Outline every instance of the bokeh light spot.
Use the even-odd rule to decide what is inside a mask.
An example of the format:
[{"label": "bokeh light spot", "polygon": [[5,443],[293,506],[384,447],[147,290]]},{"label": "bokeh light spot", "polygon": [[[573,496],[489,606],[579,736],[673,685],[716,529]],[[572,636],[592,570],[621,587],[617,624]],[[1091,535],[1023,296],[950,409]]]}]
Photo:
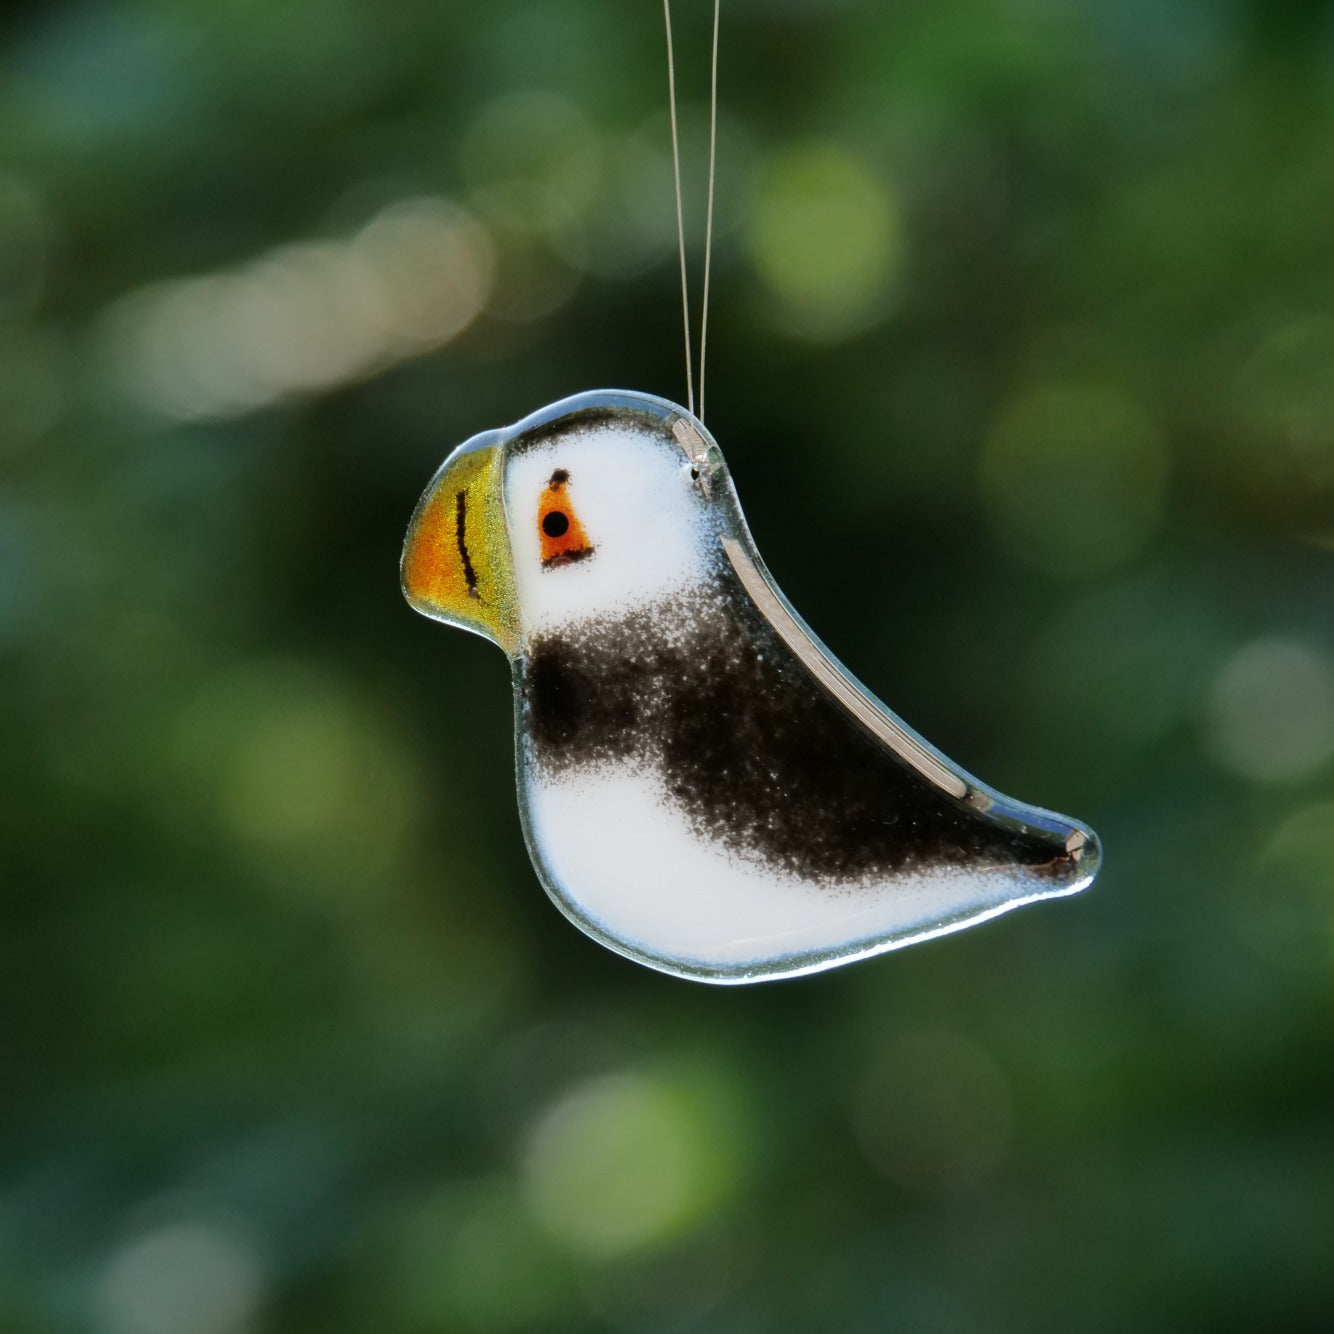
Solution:
[{"label": "bokeh light spot", "polygon": [[472,187],[487,188],[502,185],[532,185],[560,195],[570,207],[579,211],[591,201],[598,187],[601,168],[601,147],[597,131],[582,110],[565,96],[545,90],[525,90],[504,95],[484,108],[465,135],[461,147],[462,167]]},{"label": "bokeh light spot", "polygon": [[417,813],[419,794],[415,774],[402,750],[347,688],[318,672],[288,661],[259,662],[209,683],[183,713],[175,740],[177,764],[213,799],[214,817],[226,834],[263,857],[293,857],[370,892],[400,846]]},{"label": "bokeh light spot", "polygon": [[1282,822],[1258,858],[1255,875],[1247,878],[1234,895],[1232,917],[1240,936],[1253,951],[1268,962],[1286,970],[1322,975],[1334,981],[1334,802],[1324,801],[1301,807]]},{"label": "bokeh light spot", "polygon": [[499,258],[486,307],[489,314],[505,322],[521,324],[542,320],[568,302],[578,287],[587,250],[582,221],[561,195],[535,183],[514,183],[475,192],[472,201],[495,240]]},{"label": "bokeh light spot", "polygon": [[249,1244],[233,1232],[210,1224],[190,1222],[169,1225],[134,1238],[112,1257],[103,1272],[98,1290],[104,1327],[114,1334],[237,1334],[246,1327],[258,1307],[264,1289],[260,1263]]},{"label": "bokeh light spot", "polygon": [[587,240],[585,266],[600,277],[624,279],[633,276],[673,253],[676,239],[672,169],[669,155],[657,144],[641,136],[628,135],[609,140],[605,148],[601,190],[586,216]]},{"label": "bokeh light spot", "polygon": [[1270,523],[1326,546],[1334,539],[1334,374],[1334,321],[1325,315],[1288,321],[1269,332],[1234,375],[1223,400],[1226,415],[1218,430],[1217,470],[1247,509],[1260,514]]},{"label": "bokeh light spot", "polygon": [[491,287],[493,264],[492,245],[484,228],[474,217],[446,201],[438,198],[416,198],[391,205],[374,218],[351,243],[352,261],[365,267],[361,280],[372,295],[367,303],[392,347],[401,351],[425,350],[449,341],[466,328],[484,306]]},{"label": "bokeh light spot", "polygon": [[248,412],[289,395],[324,391],[452,341],[482,312],[491,294],[495,269],[494,244],[486,227],[473,215],[444,199],[424,197],[400,201],[385,208],[349,241],[302,242],[281,247],[232,272],[166,281],[127,295],[110,309],[103,321],[102,344],[115,379],[132,399],[163,416],[185,419],[219,417]]},{"label": "bokeh light spot", "polygon": [[1133,402],[1111,388],[1096,384],[1072,384],[1043,388],[1021,398],[1004,410],[989,434],[980,459],[980,485],[989,516],[999,540],[1016,559],[1058,576],[1079,577],[1105,572],[1137,554],[1149,540],[1162,514],[1168,473],[1167,451],[1158,429]]},{"label": "bokeh light spot", "polygon": [[1236,404],[1247,420],[1270,444],[1290,448],[1296,463],[1307,470],[1308,479],[1327,485],[1334,484],[1334,378],[1329,371],[1334,362],[1334,320],[1322,317],[1301,320],[1282,326],[1266,337],[1244,368],[1236,385]]},{"label": "bokeh light spot", "polygon": [[1334,753],[1334,669],[1327,658],[1306,644],[1272,636],[1250,642],[1236,651],[1221,668],[1209,693],[1204,723],[1206,748],[1220,766],[1252,782],[1269,783],[1303,778],[1326,764]]},{"label": "bokeh light spot", "polygon": [[695,1091],[676,1083],[638,1073],[600,1077],[573,1088],[544,1112],[529,1137],[524,1167],[528,1198],[536,1219],[571,1250],[588,1258],[607,1260],[667,1241],[708,1215],[720,1202],[732,1184],[726,1144],[718,1139],[718,1127],[704,1112]]},{"label": "bokeh light spot", "polygon": [[749,231],[750,254],[761,281],[785,309],[785,322],[794,329],[816,339],[838,339],[867,326],[882,312],[881,299],[902,265],[902,227],[897,204],[888,184],[865,161],[833,143],[807,142],[782,149],[763,163]]},{"label": "bokeh light spot", "polygon": [[498,1177],[460,1183],[403,1212],[389,1269],[395,1302],[413,1322],[413,1327],[494,1331],[529,1328],[563,1304],[562,1258],[533,1222],[512,1179]]}]

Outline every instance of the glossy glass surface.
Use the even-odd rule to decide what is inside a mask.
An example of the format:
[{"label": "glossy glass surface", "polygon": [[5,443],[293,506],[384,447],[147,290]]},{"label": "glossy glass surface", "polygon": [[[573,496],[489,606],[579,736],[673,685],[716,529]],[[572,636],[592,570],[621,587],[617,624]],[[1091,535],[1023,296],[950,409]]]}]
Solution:
[{"label": "glossy glass surface", "polygon": [[980,783],[911,730],[852,677],[811,632],[770,578],[752,540],[717,443],[684,409],[650,395],[602,390],[555,403],[507,430],[476,437],[450,456],[423,497],[404,547],[403,578],[408,599],[424,613],[493,638],[509,655],[513,668],[519,801],[533,865],[551,897],[588,934],[631,958],[668,973],[715,982],[748,982],[812,972],[954,931],[1030,902],[1076,893],[1092,882],[1101,854],[1093,832],[1072,820],[1013,800]]}]

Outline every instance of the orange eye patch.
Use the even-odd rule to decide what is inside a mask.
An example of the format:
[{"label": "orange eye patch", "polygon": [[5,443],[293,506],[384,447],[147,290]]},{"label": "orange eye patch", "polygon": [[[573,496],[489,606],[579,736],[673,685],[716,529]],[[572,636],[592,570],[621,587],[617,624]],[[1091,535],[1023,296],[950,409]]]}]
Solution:
[{"label": "orange eye patch", "polygon": [[569,472],[558,468],[552,475],[539,500],[537,519],[543,567],[549,568],[574,562],[592,554],[594,549],[572,507],[568,494]]}]

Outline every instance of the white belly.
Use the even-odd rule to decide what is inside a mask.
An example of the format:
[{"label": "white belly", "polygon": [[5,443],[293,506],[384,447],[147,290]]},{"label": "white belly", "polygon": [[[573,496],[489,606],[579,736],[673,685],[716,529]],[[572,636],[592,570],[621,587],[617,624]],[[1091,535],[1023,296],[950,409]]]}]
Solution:
[{"label": "white belly", "polygon": [[907,873],[877,880],[815,883],[735,854],[714,839],[698,834],[651,773],[618,764],[544,781],[530,768],[523,778],[529,844],[551,896],[577,924],[612,947],[664,971],[722,982],[807,973],[953,931],[1034,900],[1074,892],[1083,885],[1053,887],[1012,869]]}]

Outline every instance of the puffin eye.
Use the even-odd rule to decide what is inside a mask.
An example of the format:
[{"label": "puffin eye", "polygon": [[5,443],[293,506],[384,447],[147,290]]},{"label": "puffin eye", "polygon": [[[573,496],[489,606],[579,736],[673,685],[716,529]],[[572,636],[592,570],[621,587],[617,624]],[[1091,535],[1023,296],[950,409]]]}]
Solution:
[{"label": "puffin eye", "polygon": [[594,549],[573,509],[569,492],[570,474],[564,469],[557,469],[552,474],[539,499],[537,519],[543,568],[548,569],[575,562],[591,555]]}]

